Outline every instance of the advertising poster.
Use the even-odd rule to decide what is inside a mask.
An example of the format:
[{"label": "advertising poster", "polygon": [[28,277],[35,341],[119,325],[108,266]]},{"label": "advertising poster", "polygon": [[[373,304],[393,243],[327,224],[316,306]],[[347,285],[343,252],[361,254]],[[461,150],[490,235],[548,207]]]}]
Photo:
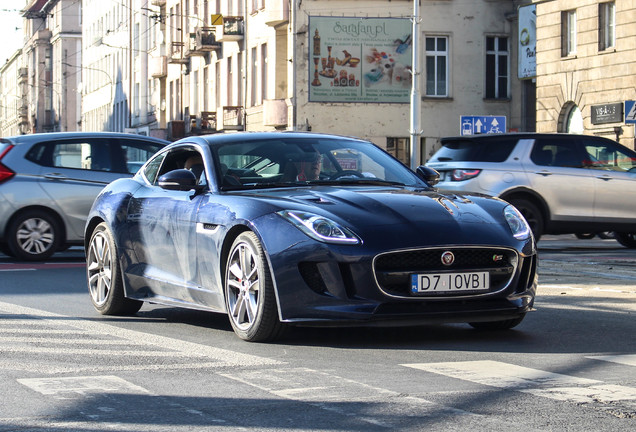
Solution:
[{"label": "advertising poster", "polygon": [[389,103],[409,103],[412,79],[411,72],[412,55],[411,44],[411,23],[409,19],[391,18],[314,17],[309,18],[309,102]]},{"label": "advertising poster", "polygon": [[519,63],[518,78],[523,79],[532,78],[536,77],[536,5],[528,5],[519,8],[519,57]]}]

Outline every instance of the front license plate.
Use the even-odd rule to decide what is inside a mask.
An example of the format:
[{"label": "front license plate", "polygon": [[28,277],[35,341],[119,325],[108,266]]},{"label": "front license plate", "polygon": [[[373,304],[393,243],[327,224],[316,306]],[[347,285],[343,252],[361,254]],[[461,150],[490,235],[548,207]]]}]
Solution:
[{"label": "front license plate", "polygon": [[416,274],[412,275],[412,285],[411,290],[413,294],[432,293],[447,293],[467,291],[471,291],[486,290],[490,288],[489,272],[463,272],[461,273],[444,273],[422,274]]}]

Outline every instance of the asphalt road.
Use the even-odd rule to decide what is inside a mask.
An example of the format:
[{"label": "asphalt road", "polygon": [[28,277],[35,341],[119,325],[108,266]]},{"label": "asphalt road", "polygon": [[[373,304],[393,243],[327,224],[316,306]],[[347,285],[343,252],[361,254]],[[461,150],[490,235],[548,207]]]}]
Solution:
[{"label": "asphalt road", "polygon": [[540,287],[535,309],[515,331],[479,332],[464,324],[382,329],[298,329],[278,344],[251,344],[236,339],[224,315],[145,305],[136,317],[102,317],[94,312],[86,292],[82,250],[70,250],[43,264],[16,263],[0,254],[0,381],[3,386],[0,402],[0,431],[184,431],[188,430],[249,431],[509,431],[584,430],[617,431],[636,430],[636,271],[636,251],[623,248],[612,240],[577,240],[570,236],[547,237],[540,242]]}]

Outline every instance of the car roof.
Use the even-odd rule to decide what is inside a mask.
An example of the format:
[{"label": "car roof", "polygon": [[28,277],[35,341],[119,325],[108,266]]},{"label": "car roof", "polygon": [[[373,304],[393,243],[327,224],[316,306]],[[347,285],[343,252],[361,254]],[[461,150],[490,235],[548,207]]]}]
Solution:
[{"label": "car roof", "polygon": [[440,142],[443,144],[446,142],[462,140],[465,141],[501,140],[514,138],[515,139],[533,138],[542,137],[579,137],[608,139],[606,138],[590,135],[552,132],[548,133],[534,132],[511,132],[507,133],[485,134],[458,136],[449,136],[440,138]]},{"label": "car roof", "polygon": [[166,145],[170,143],[170,141],[158,138],[137,134],[114,132],[87,132],[75,131],[73,132],[58,132],[40,133],[12,136],[10,137],[0,138],[0,142],[9,142],[13,144],[31,143],[50,140],[85,138],[122,138],[142,140],[147,142],[149,141]]}]

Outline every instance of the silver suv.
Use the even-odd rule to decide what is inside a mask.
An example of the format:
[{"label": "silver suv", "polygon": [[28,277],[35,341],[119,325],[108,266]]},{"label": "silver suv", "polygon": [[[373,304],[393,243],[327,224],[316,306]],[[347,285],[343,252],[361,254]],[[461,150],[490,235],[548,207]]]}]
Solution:
[{"label": "silver suv", "polygon": [[95,198],[105,185],[121,177],[132,176],[141,163],[170,142],[140,135],[100,132],[69,132],[25,135],[0,139],[0,252],[25,260],[40,260],[48,258],[55,252],[74,244],[83,245],[83,235],[86,218]]},{"label": "silver suv", "polygon": [[593,136],[566,134],[512,133],[441,138],[442,146],[428,162],[428,166],[440,172],[439,188],[459,192],[466,191],[482,193],[502,198],[516,206],[525,216],[532,228],[537,241],[542,234],[591,233],[615,231],[617,240],[626,247],[636,248],[636,152],[608,139]]}]

